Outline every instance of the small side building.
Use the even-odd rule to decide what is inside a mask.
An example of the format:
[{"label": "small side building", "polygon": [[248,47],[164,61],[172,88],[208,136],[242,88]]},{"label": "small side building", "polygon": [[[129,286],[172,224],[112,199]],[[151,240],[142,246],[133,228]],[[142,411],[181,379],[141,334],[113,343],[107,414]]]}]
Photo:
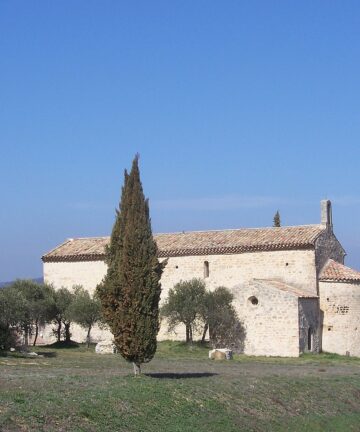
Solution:
[{"label": "small side building", "polygon": [[320,275],[319,285],[320,303],[322,326],[322,350],[328,352],[344,355],[349,355],[360,356],[360,272],[354,270],[329,258]]},{"label": "small side building", "polygon": [[314,293],[277,280],[265,279],[255,279],[245,286],[240,284],[232,289],[235,296],[235,304],[240,319],[244,324],[246,336],[245,341],[244,352],[249,355],[298,357],[301,352],[319,352],[320,348],[319,315],[319,297]]}]

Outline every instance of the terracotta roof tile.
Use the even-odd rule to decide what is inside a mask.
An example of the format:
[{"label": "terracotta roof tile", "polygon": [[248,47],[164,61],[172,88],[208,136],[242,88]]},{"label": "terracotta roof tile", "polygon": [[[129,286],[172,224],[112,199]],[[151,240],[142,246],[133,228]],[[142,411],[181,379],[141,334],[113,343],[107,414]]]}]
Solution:
[{"label": "terracotta roof tile", "polygon": [[360,272],[350,268],[346,266],[331,259],[329,259],[324,267],[321,272],[320,277],[320,281],[327,281],[348,282],[360,282]]},{"label": "terracotta roof tile", "polygon": [[109,237],[91,237],[89,238],[81,238],[69,239],[44,255],[42,258],[43,262],[50,261],[70,261],[103,260],[105,255],[105,248],[109,241]]},{"label": "terracotta roof tile", "polygon": [[[159,257],[240,253],[244,252],[287,249],[312,248],[316,239],[326,228],[322,225],[307,225],[303,226],[272,228],[260,228],[213,231],[206,231],[160,234],[154,235],[159,251]],[[104,258],[105,248],[109,241],[109,237],[98,237],[94,238],[82,238],[70,239],[49,252],[42,257],[43,261],[64,261],[99,260]]]},{"label": "terracotta roof tile", "polygon": [[270,287],[289,293],[296,296],[296,297],[303,298],[317,298],[319,297],[315,294],[301,288],[301,289],[292,285],[290,285],[278,280],[258,279],[254,279],[253,282],[254,283],[258,285],[266,287]]}]

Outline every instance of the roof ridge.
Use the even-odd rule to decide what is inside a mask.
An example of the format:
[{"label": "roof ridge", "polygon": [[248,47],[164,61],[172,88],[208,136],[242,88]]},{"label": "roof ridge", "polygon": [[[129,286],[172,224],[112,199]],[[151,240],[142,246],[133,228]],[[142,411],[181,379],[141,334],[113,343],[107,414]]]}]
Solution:
[{"label": "roof ridge", "polygon": [[156,233],[153,235],[169,235],[178,234],[197,233],[218,232],[231,231],[254,230],[263,230],[267,229],[269,230],[274,229],[297,228],[316,227],[321,228],[325,230],[326,229],[325,225],[319,224],[305,224],[303,225],[290,225],[278,227],[252,227],[234,228],[230,228],[211,230],[194,230],[188,231],[164,232]]},{"label": "roof ridge", "polygon": [[110,235],[106,236],[97,236],[81,237],[76,237],[67,239],[67,241],[81,240],[94,239],[106,239],[110,237]]},{"label": "roof ridge", "polygon": [[[255,230],[265,230],[293,228],[316,228],[314,227],[325,229],[325,226],[321,224],[305,224],[303,225],[290,225],[278,227],[254,227],[230,228],[211,230],[197,230],[166,232],[158,232],[154,233],[154,236],[159,235],[166,235],[183,234],[198,233],[221,232],[228,231],[228,232],[232,231]],[[111,237],[110,235],[106,236],[97,236],[75,237],[69,238],[65,240],[62,244],[66,243],[68,241],[93,239],[107,239]],[[57,246],[55,249],[60,246]]]}]

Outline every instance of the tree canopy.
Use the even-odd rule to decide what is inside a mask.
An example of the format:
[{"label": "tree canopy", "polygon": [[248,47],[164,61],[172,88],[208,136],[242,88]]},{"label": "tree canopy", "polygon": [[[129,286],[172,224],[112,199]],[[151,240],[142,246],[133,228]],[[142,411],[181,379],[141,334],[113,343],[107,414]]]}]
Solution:
[{"label": "tree canopy", "polygon": [[91,330],[95,324],[99,322],[102,317],[100,300],[96,296],[92,297],[89,292],[79,285],[73,287],[74,292],[74,296],[73,300],[69,306],[68,314],[70,319],[78,324],[87,330],[87,335],[86,337],[87,345],[89,348],[90,342],[90,336]]},{"label": "tree canopy", "polygon": [[[0,324],[2,335],[2,340],[14,342],[14,334],[22,333],[24,337],[24,344],[26,349],[28,345],[30,335],[35,335],[33,344],[35,345],[39,329],[39,326],[51,321],[54,315],[55,309],[54,297],[53,296],[54,291],[52,287],[46,284],[39,284],[31,280],[18,280],[10,285],[0,290]],[[5,347],[10,344],[5,341],[2,345]]]},{"label": "tree canopy", "polygon": [[202,308],[202,317],[205,324],[203,335],[203,341],[205,337],[207,328],[209,331],[209,339],[210,343],[214,348],[219,347],[232,347],[241,350],[244,340],[244,329],[238,317],[235,309],[233,305],[233,301],[234,297],[230,290],[225,287],[220,286],[213,291],[208,291],[205,296]]},{"label": "tree canopy", "polygon": [[184,324],[186,329],[186,342],[192,342],[193,338],[193,330],[196,323],[201,317],[205,294],[206,294],[205,283],[204,281],[198,278],[194,278],[187,281],[181,281],[169,290],[168,296],[161,310],[161,315],[168,320],[169,331],[173,331],[178,324]]},{"label": "tree canopy", "polygon": [[56,325],[56,329],[54,331],[58,342],[60,342],[62,334],[64,335],[64,339],[67,344],[71,341],[71,334],[70,329],[72,318],[70,311],[70,307],[74,299],[74,293],[65,287],[61,287],[61,288],[54,291],[55,312],[53,316],[53,320]]},{"label": "tree canopy", "polygon": [[25,301],[21,292],[15,290],[10,286],[0,289],[0,350],[7,350],[17,342],[17,330],[18,328],[20,331],[19,324],[23,319],[25,314]]},{"label": "tree canopy", "polygon": [[232,347],[242,352],[245,335],[245,332],[233,305],[233,295],[229,289],[221,286],[212,291],[207,291],[205,283],[202,279],[195,278],[187,281],[181,281],[174,286],[174,288],[169,290],[168,296],[162,307],[161,312],[162,317],[167,319],[168,323],[168,329],[171,333],[180,324],[184,324],[186,329],[186,342],[192,342],[194,329],[199,329],[201,323],[203,326],[202,342],[204,342],[208,331],[210,344],[214,347]]},{"label": "tree canopy", "polygon": [[278,209],[274,216],[273,221],[273,227],[279,227],[281,226],[281,222],[279,210]]}]

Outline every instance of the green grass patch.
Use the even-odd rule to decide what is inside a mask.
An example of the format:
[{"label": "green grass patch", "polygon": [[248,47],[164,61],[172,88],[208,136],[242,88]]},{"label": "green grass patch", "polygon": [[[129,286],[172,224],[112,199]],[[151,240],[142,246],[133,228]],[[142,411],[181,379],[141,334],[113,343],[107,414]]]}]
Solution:
[{"label": "green grass patch", "polygon": [[153,361],[143,367],[143,374],[139,379],[132,376],[132,367],[118,355],[100,355],[82,345],[72,349],[51,347],[35,348],[42,357],[22,358],[12,353],[0,359],[0,431],[116,431],[139,432],[234,431],[358,431],[360,423],[360,359],[338,356],[330,354],[306,355],[294,359],[236,356],[233,361],[212,361],[208,359],[208,347],[200,344],[187,345],[182,342],[160,342],[157,354]]}]

